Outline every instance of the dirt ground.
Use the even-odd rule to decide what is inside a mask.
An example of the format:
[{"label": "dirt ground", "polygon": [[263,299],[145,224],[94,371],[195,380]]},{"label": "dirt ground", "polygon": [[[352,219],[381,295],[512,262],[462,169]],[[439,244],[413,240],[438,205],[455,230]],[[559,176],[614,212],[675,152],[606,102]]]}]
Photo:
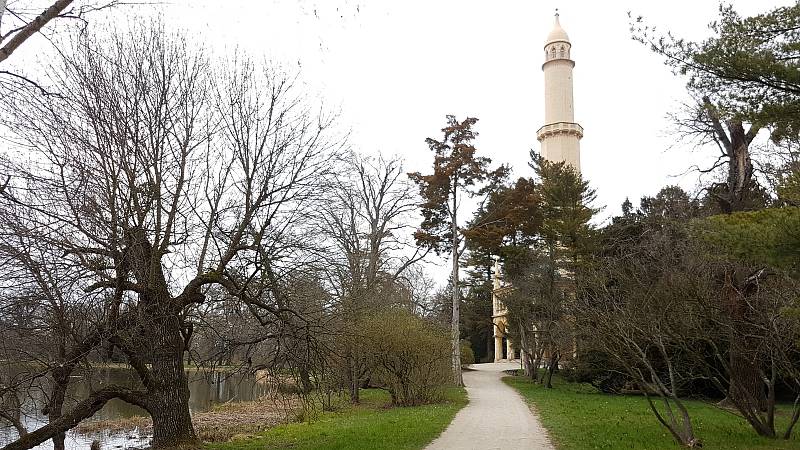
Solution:
[{"label": "dirt ground", "polygon": [[[255,401],[220,404],[208,411],[193,414],[192,420],[198,437],[206,442],[225,442],[238,435],[245,435],[257,433],[281,423],[285,423],[294,420],[300,408],[300,401],[295,397],[286,396],[282,398],[265,398]],[[114,433],[122,433],[135,430],[145,434],[150,433],[152,429],[152,423],[150,417],[132,417],[123,419],[82,422],[76,429],[79,433],[91,433],[105,430]]]}]

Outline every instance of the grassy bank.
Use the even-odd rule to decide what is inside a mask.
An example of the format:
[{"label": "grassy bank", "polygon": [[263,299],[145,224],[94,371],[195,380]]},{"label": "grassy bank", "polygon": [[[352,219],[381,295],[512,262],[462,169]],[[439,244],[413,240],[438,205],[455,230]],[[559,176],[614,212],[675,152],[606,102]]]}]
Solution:
[{"label": "grassy bank", "polygon": [[332,412],[327,412],[311,422],[284,424],[254,435],[236,437],[230,442],[206,445],[208,449],[226,450],[243,449],[273,449],[290,448],[294,450],[313,449],[420,449],[440,434],[450,422],[457,411],[467,403],[465,391],[461,388],[451,388],[446,395],[446,402],[439,404],[402,408],[389,407],[389,397],[385,392],[377,390],[366,390],[362,392],[362,403],[357,406],[344,405]]},{"label": "grassy bank", "polygon": [[[645,399],[639,396],[614,396],[600,393],[588,385],[568,383],[559,378],[554,380],[554,389],[547,389],[522,377],[508,377],[503,380],[522,394],[533,406],[557,447],[562,450],[603,449],[635,449],[639,450],[680,448],[665,428],[659,424],[649,408]],[[800,441],[796,436],[790,441],[770,439],[758,437],[745,421],[731,413],[699,401],[687,401],[697,436],[702,439],[705,449],[761,449],[800,449]],[[788,411],[784,407],[776,419],[780,429],[787,422]]]}]

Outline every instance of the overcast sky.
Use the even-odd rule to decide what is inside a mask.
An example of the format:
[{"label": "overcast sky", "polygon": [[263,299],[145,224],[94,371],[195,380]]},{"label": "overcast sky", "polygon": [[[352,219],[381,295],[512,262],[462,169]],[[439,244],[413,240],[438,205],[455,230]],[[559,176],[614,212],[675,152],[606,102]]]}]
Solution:
[{"label": "overcast sky", "polygon": [[[598,192],[598,206],[606,206],[600,220],[619,213],[622,201],[629,196],[635,204],[642,195],[651,195],[667,184],[679,184],[692,191],[697,185],[697,173],[684,174],[692,165],[713,161],[716,150],[692,151],[689,145],[677,146],[666,115],[687,100],[684,79],[672,75],[661,58],[630,38],[628,11],[652,24],[694,41],[709,36],[708,23],[718,17],[717,0],[636,1],[536,0],[413,0],[393,1],[369,0],[174,0],[152,6],[121,7],[113,10],[114,19],[122,24],[133,15],[161,16],[166,24],[187,31],[197,42],[219,55],[238,47],[255,56],[263,56],[299,73],[309,89],[332,109],[341,111],[340,125],[351,133],[351,146],[365,154],[399,154],[405,158],[408,171],[430,171],[432,156],[423,139],[440,136],[446,114],[478,117],[478,151],[498,164],[510,164],[516,176],[530,176],[528,149],[539,149],[535,131],[544,124],[542,57],[544,39],[552,28],[555,8],[560,8],[562,26],[569,33],[574,61],[575,119],[586,131],[581,143],[582,172]],[[742,15],[752,15],[777,6],[794,4],[791,0],[731,0]],[[24,48],[16,61],[31,69],[31,56],[41,55],[42,40]]]},{"label": "overcast sky", "polygon": [[[640,196],[653,194],[665,185],[678,183],[691,190],[697,183],[696,173],[677,177],[693,164],[712,158],[714,150],[693,153],[687,146],[674,148],[666,115],[687,99],[684,80],[671,74],[658,56],[630,38],[627,11],[644,16],[650,23],[692,40],[708,36],[707,24],[717,17],[718,4],[715,0],[631,1],[487,1],[441,0],[296,2],[291,0],[263,1],[208,1],[176,2],[165,10],[166,21],[178,23],[219,48],[238,45],[254,53],[301,68],[304,80],[342,113],[342,124],[352,129],[352,144],[363,153],[395,153],[405,156],[408,170],[429,170],[432,158],[423,138],[438,135],[446,114],[479,117],[477,148],[496,163],[510,164],[517,175],[531,175],[527,165],[529,148],[539,148],[536,131],[543,123],[543,76],[541,71],[543,42],[552,26],[555,7],[560,9],[561,21],[573,45],[576,120],[586,129],[581,145],[582,170],[598,193],[598,204],[607,206],[604,217],[618,213],[621,202],[629,195],[635,204]],[[743,0],[731,2],[744,15],[754,14],[793,1]]]},{"label": "overcast sky", "polygon": [[[635,1],[537,0],[518,1],[422,0],[384,1],[327,0],[309,1],[283,0],[174,0],[163,5],[116,9],[114,15],[123,23],[132,13],[162,16],[166,24],[187,30],[194,39],[221,55],[237,46],[256,56],[262,55],[291,69],[299,69],[305,83],[333,109],[341,110],[341,126],[351,131],[351,145],[365,154],[399,154],[405,158],[408,171],[429,171],[433,159],[424,141],[427,136],[439,137],[445,114],[479,117],[477,146],[480,153],[513,168],[515,176],[530,176],[528,149],[540,147],[535,132],[543,123],[543,42],[552,27],[555,8],[560,8],[561,21],[573,45],[576,120],[586,129],[581,145],[582,170],[598,194],[598,206],[607,206],[598,222],[619,213],[622,201],[629,196],[636,205],[641,195],[653,195],[666,184],[679,184],[692,191],[697,185],[697,173],[678,176],[693,165],[713,160],[715,149],[692,152],[688,146],[675,147],[666,115],[687,100],[684,79],[673,76],[658,56],[630,38],[627,11],[644,16],[649,23],[694,41],[709,36],[707,24],[718,16],[716,0]],[[732,0],[734,6],[742,15],[750,15],[781,5],[794,4],[791,0]]]}]

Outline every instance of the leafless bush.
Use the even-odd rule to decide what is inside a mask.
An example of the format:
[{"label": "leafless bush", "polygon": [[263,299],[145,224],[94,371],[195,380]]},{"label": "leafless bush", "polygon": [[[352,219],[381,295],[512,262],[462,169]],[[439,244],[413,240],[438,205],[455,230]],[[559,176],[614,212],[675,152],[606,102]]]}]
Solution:
[{"label": "leafless bush", "polygon": [[[774,419],[777,399],[776,386],[781,381],[796,392],[800,392],[798,373],[794,366],[798,356],[796,345],[798,334],[797,324],[785,317],[782,311],[796,299],[797,287],[789,278],[777,272],[767,275],[763,268],[747,266],[744,262],[727,260],[709,252],[709,248],[689,234],[686,225],[666,220],[657,225],[645,227],[636,243],[623,252],[603,256],[593,261],[590,269],[583,272],[585,285],[577,300],[575,311],[578,327],[588,350],[595,350],[611,357],[641,389],[656,417],[681,445],[697,446],[699,442],[683,399],[694,382],[710,383],[731,402],[733,407],[761,436],[777,437]],[[747,384],[737,384],[735,364],[741,361],[754,368],[758,378]],[[788,439],[799,414],[796,406],[789,425],[782,435]],[[728,301],[732,295],[736,295],[735,304],[745,306],[741,311],[733,311]],[[732,281],[727,274],[749,274]]]}]

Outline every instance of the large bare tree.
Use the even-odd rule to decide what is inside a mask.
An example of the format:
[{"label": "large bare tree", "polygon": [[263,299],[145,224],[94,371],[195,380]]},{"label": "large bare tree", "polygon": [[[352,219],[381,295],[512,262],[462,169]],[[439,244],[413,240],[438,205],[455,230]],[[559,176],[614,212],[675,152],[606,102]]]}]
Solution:
[{"label": "large bare tree", "polygon": [[[331,180],[330,198],[325,207],[321,208],[318,220],[321,233],[330,244],[328,274],[337,299],[337,312],[345,318],[344,325],[347,329],[356,318],[399,300],[396,291],[402,288],[404,277],[410,267],[422,259],[429,252],[414,245],[409,226],[411,214],[416,210],[418,200],[413,185],[406,179],[400,158],[369,158],[353,154],[343,160],[340,174]],[[359,388],[368,372],[368,364],[358,335],[360,330],[343,329],[342,352],[345,376],[349,386],[351,402],[359,402]]]},{"label": "large bare tree", "polygon": [[[47,247],[82,273],[68,291],[94,295],[99,318],[76,348],[110,346],[122,353],[141,381],[140,389],[105,386],[39,429],[28,432],[6,449],[30,448],[69,429],[98,410],[109,399],[120,398],[143,407],[153,417],[153,446],[160,449],[196,442],[188,407],[189,394],[183,359],[192,334],[186,313],[202,303],[233,297],[263,326],[300,321],[280,286],[280,273],[295,259],[304,218],[341,143],[331,128],[333,118],[321,115],[299,91],[292,77],[242,59],[217,68],[180,35],[168,33],[163,26],[152,24],[109,36],[84,38],[54,75],[53,85],[63,87],[58,96],[19,96],[7,99],[8,123],[28,156],[11,154],[2,165],[13,178],[2,196],[3,232],[9,235],[22,233],[25,239]],[[30,224],[23,230],[13,230],[14,217],[23,213]],[[224,296],[206,296],[213,285],[226,292]],[[8,251],[24,256],[28,248],[20,245]]]}]

